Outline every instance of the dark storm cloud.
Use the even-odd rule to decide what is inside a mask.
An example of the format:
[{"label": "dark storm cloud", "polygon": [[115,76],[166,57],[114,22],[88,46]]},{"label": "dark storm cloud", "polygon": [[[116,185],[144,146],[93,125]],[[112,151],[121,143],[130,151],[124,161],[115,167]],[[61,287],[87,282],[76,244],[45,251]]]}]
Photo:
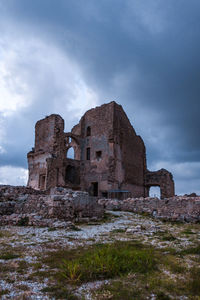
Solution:
[{"label": "dark storm cloud", "polygon": [[[196,0],[187,1],[182,0],[128,1],[108,0],[94,1],[88,0],[68,1],[40,0],[28,1],[24,0],[12,1],[7,0],[6,4],[2,0],[2,17],[9,22],[15,24],[21,31],[40,38],[46,43],[51,42],[59,47],[77,62],[81,69],[85,82],[97,92],[101,103],[111,100],[115,100],[122,104],[130,119],[137,131],[144,139],[147,149],[149,165],[153,167],[159,161],[169,161],[173,170],[173,164],[191,162],[199,162],[200,158],[200,140],[198,136],[200,125],[199,115],[200,103],[199,99],[200,93],[200,2]],[[38,99],[42,97],[55,97],[59,90],[59,85],[57,90],[53,89],[48,94],[48,88],[40,92]],[[29,112],[31,118],[38,116],[39,106],[34,104],[35,111]],[[13,162],[17,156],[20,163],[20,145],[19,150],[13,152]],[[200,171],[195,169],[194,173],[188,175],[190,179],[196,178]],[[185,171],[183,165],[176,178],[180,178],[180,173]],[[46,101],[45,101],[42,110],[45,114]],[[4,158],[9,161],[10,157],[4,154]]]}]

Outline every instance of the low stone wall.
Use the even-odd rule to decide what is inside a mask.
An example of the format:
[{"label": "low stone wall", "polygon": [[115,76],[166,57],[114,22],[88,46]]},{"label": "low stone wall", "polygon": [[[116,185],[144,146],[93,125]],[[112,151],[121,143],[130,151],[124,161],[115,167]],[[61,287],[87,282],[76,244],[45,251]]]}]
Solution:
[{"label": "low stone wall", "polygon": [[25,187],[0,186],[0,225],[11,224],[22,224],[40,226],[55,226],[51,224],[57,224],[56,226],[61,226],[66,227],[69,222],[84,221],[97,220],[102,218],[105,209],[110,210],[116,210],[129,211],[137,213],[147,213],[157,218],[174,221],[179,221],[196,222],[200,221],[200,197],[182,196],[165,199],[161,200],[157,198],[131,198],[124,200],[102,199],[97,200],[97,198],[89,196],[87,192],[75,191],[60,187],[53,188],[47,192],[38,191]]},{"label": "low stone wall", "polygon": [[103,205],[99,204],[97,198],[89,196],[87,192],[75,191],[63,188],[55,188],[50,190],[49,193],[36,191],[30,188],[6,186],[0,186],[0,225],[12,224],[16,225],[21,224],[41,226],[52,226],[52,220],[58,220],[67,222],[97,220],[102,218],[104,213]]},{"label": "low stone wall", "polygon": [[118,200],[106,199],[100,199],[98,203],[104,205],[104,208],[108,210],[117,210],[128,211],[138,213],[147,213],[157,218],[174,221],[196,222],[200,221],[200,197],[193,197],[178,196],[170,198],[161,200],[157,198],[130,198],[123,201]]}]

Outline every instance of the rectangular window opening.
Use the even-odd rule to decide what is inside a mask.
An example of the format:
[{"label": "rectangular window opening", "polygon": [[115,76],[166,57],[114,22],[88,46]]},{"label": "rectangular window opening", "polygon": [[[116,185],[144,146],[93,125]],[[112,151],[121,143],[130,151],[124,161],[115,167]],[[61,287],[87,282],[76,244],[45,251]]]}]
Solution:
[{"label": "rectangular window opening", "polygon": [[96,159],[99,160],[101,159],[102,155],[102,151],[96,151]]},{"label": "rectangular window opening", "polygon": [[90,148],[87,148],[86,151],[86,160],[90,160]]},{"label": "rectangular window opening", "polygon": [[42,175],[39,176],[39,187],[41,190],[45,190],[46,180],[46,176],[42,174]]},{"label": "rectangular window opening", "polygon": [[93,196],[97,197],[98,195],[98,182],[92,182],[91,185],[92,183]]}]

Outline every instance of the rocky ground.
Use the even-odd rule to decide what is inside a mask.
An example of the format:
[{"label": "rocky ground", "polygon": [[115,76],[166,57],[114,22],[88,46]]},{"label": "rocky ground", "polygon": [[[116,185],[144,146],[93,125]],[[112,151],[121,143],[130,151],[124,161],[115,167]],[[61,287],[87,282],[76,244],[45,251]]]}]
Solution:
[{"label": "rocky ground", "polygon": [[[140,215],[129,212],[109,212],[105,214],[104,220],[100,222],[93,222],[86,224],[72,224],[69,229],[64,229],[49,227],[38,228],[31,226],[0,226],[0,291],[1,299],[200,299],[200,224],[178,223],[163,222],[144,215]],[[71,272],[62,274],[64,259],[69,257],[73,261],[74,257],[83,253],[87,256],[89,251],[95,251],[97,245],[106,243],[121,248],[122,242],[129,247],[136,249],[138,254],[141,249],[146,253],[152,253],[153,260],[149,271],[132,269],[130,272],[119,272],[112,276],[106,273],[97,280],[89,280],[86,275],[81,277],[76,274],[77,264],[72,265]],[[84,273],[87,275],[87,268]]]}]

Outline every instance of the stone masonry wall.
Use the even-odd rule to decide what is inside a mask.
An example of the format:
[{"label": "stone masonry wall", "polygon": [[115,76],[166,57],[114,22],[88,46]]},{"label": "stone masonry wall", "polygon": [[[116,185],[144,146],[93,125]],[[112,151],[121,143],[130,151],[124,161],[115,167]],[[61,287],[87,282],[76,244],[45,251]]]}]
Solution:
[{"label": "stone masonry wall", "polygon": [[99,203],[104,205],[105,209],[110,210],[117,210],[128,211],[138,213],[146,213],[150,214],[154,217],[167,220],[173,221],[200,222],[200,197],[193,197],[177,196],[179,197],[174,197],[166,199],[161,200],[157,198],[130,198],[123,201],[118,200],[104,199],[100,199]]},{"label": "stone masonry wall", "polygon": [[10,224],[17,225],[26,220],[26,225],[47,226],[52,226],[52,221],[62,221],[66,222],[97,220],[102,218],[104,213],[104,209],[102,205],[98,204],[97,199],[89,196],[87,192],[74,191],[60,187],[51,189],[49,193],[42,192],[33,190],[33,189],[21,187],[0,186],[0,225]]}]

